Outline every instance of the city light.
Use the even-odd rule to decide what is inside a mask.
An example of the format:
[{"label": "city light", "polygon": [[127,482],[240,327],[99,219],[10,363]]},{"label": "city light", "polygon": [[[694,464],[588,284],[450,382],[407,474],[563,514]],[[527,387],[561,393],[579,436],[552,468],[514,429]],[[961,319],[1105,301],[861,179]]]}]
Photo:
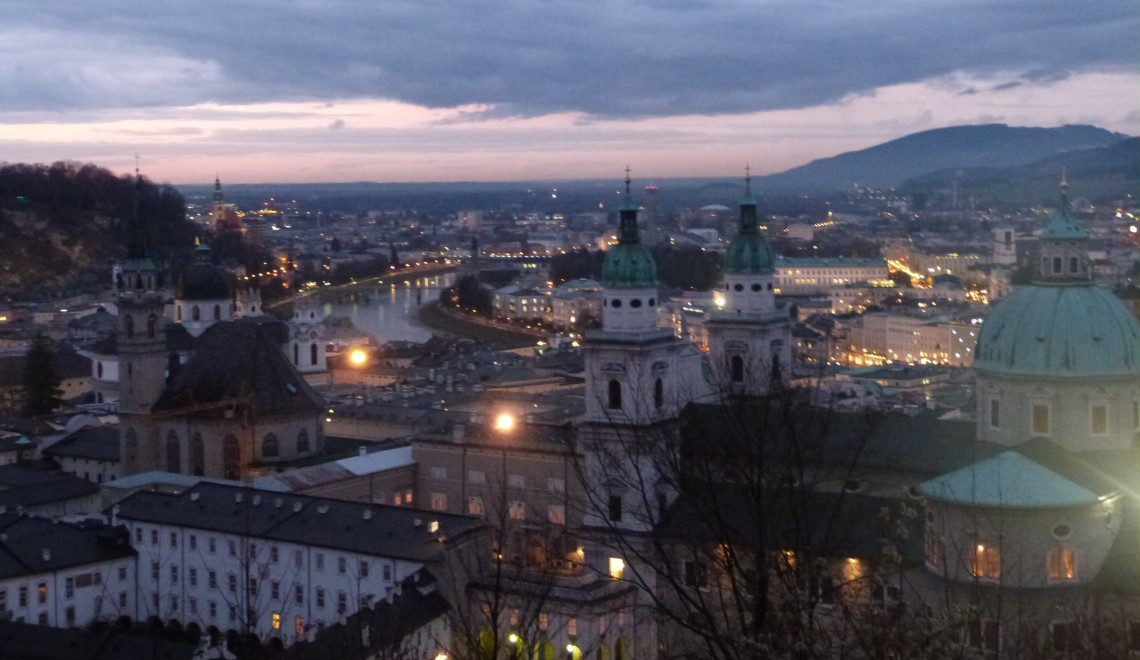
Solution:
[{"label": "city light", "polygon": [[359,367],[365,365],[367,361],[367,355],[365,351],[361,349],[353,349],[349,354],[349,360],[352,365]]},{"label": "city light", "polygon": [[495,418],[494,429],[498,431],[505,432],[511,431],[514,427],[516,421],[514,416],[509,413],[501,413]]}]

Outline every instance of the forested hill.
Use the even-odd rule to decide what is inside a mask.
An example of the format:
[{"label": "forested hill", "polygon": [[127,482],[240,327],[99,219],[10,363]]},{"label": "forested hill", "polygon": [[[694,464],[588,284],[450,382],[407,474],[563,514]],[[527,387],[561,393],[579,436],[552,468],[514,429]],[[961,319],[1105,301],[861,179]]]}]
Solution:
[{"label": "forested hill", "polygon": [[154,184],[144,178],[137,187],[133,176],[120,176],[91,164],[60,162],[50,165],[0,164],[0,300],[38,300],[94,290],[109,285],[111,264],[125,254],[127,222],[133,213],[137,193],[139,216],[144,219],[155,256],[164,260],[194,244],[195,227],[185,218],[183,196],[171,186]]}]

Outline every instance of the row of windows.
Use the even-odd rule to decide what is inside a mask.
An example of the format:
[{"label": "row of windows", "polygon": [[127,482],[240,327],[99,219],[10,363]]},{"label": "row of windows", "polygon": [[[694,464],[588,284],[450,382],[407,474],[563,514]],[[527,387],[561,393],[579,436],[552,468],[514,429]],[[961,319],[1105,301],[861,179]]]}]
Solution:
[{"label": "row of windows", "polygon": [[[315,344],[310,344],[309,349],[309,355],[310,365],[318,365],[318,346]],[[300,351],[299,344],[295,343],[293,345],[293,362],[295,366],[299,366]]]},{"label": "row of windows", "polygon": [[[196,304],[191,306],[191,321],[201,321],[202,314],[199,305]],[[213,307],[213,320],[218,321],[222,320],[221,309],[220,305],[216,304]],[[182,305],[176,305],[176,320],[180,322],[183,320]],[[232,308],[236,310],[236,304]]]},{"label": "row of windows", "polygon": [[[1044,403],[1032,403],[1030,409],[1030,422],[1031,432],[1036,435],[1051,435],[1051,405]],[[1097,403],[1089,405],[1089,430],[1092,435],[1107,435],[1109,431],[1109,405],[1101,403]],[[994,429],[1000,429],[1002,421],[1001,416],[1001,403],[999,398],[990,398],[989,426]],[[1140,430],[1140,402],[1133,401],[1133,427]]]},{"label": "row of windows", "polygon": [[[972,576],[983,581],[999,581],[1002,576],[1002,560],[1000,547],[984,542],[977,542],[967,555],[968,566]],[[1045,559],[1046,579],[1052,583],[1063,583],[1077,580],[1077,554],[1075,548],[1059,545],[1051,548],[1047,551]],[[946,569],[945,547],[943,539],[935,533],[928,531],[925,537],[924,552],[927,565],[940,572]]]},{"label": "row of windows", "polygon": [[[607,408],[614,410],[621,410],[623,406],[623,398],[622,385],[620,381],[616,379],[611,379],[608,384],[607,393]],[[656,378],[654,382],[654,408],[661,409],[664,405],[664,386],[662,378]]]},{"label": "row of windows", "polygon": [[[507,476],[507,486],[513,489],[522,489],[527,487],[526,475],[512,473]],[[487,484],[486,471],[477,470],[468,470],[467,479],[470,484]],[[552,492],[565,492],[565,479],[550,477],[547,481],[547,488]],[[446,480],[448,476],[447,466],[434,466],[430,468],[430,478],[434,480]]]},{"label": "row of windows", "polygon": [[[629,301],[629,306],[632,308],[640,308],[643,304],[641,299],[635,298]],[[621,308],[623,304],[621,300],[616,298],[609,301],[609,305],[614,309]],[[648,307],[655,307],[655,298],[650,297],[647,301]]]},{"label": "row of windows", "polygon": [[[369,577],[371,560],[361,559],[357,566],[357,577]],[[304,549],[295,549],[291,560],[296,569],[304,566]],[[274,546],[269,546],[268,563],[276,564],[281,562],[280,548]],[[314,567],[317,572],[323,572],[325,568],[325,554],[317,551],[314,555]],[[232,557],[239,557],[238,540],[226,539],[227,554]],[[189,550],[196,551],[200,549],[197,534],[189,534],[185,540]],[[206,544],[207,554],[218,554],[218,539],[208,536]],[[347,557],[337,557],[337,574],[347,574],[349,565]],[[246,549],[250,560],[257,560],[260,549],[259,544],[250,542]],[[136,546],[143,546],[146,535],[143,527],[136,527],[134,536]],[[158,529],[151,529],[149,536],[150,546],[158,546],[161,542],[161,536]],[[171,531],[167,537],[170,548],[177,548],[179,543],[179,532]],[[392,580],[392,564],[382,562],[382,577],[386,580]],[[152,560],[151,567],[151,577],[156,581],[160,579],[160,563]],[[179,570],[178,565],[171,565],[169,574],[171,584],[178,582]],[[210,588],[217,588],[217,572],[212,570],[207,572]],[[189,573],[191,584],[197,585],[197,569],[192,567]],[[126,580],[126,567],[119,567],[119,580]],[[236,591],[236,577],[231,573],[231,591]]]}]

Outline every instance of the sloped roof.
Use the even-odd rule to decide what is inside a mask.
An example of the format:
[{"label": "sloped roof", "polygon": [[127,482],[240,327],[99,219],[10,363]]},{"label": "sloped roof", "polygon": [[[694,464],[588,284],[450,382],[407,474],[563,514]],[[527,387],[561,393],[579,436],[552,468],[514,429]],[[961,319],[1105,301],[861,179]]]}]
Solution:
[{"label": "sloped roof", "polygon": [[57,571],[70,567],[81,566],[134,555],[124,530],[113,528],[101,523],[83,523],[79,524],[61,523],[48,519],[12,513],[0,514],[0,579]]},{"label": "sloped roof", "polygon": [[116,462],[120,459],[119,444],[119,428],[114,426],[87,426],[79,429],[44,450],[43,454],[54,457],[72,457]]},{"label": "sloped roof", "polygon": [[200,338],[197,350],[153,407],[154,412],[202,411],[196,414],[223,416],[224,407],[210,405],[231,402],[237,407],[248,408],[254,417],[305,412],[316,412],[324,407],[324,400],[304,379],[282,354],[279,346],[288,340],[288,330],[284,323],[263,316],[213,324]]},{"label": "sloped roof", "polygon": [[1098,501],[1098,494],[1050,470],[1015,451],[1007,451],[995,456],[919,484],[918,491],[925,496],[945,502],[983,507],[1014,509],[1040,509],[1073,507],[1094,504]]},{"label": "sloped roof", "polygon": [[[422,561],[439,560],[442,547],[438,535],[445,534],[450,538],[483,529],[486,525],[478,518],[440,512],[271,492],[207,483],[202,483],[178,495],[153,492],[138,492],[119,502],[119,518],[180,526],[337,549],[371,555]],[[429,531],[429,521],[439,522],[439,533]]]}]

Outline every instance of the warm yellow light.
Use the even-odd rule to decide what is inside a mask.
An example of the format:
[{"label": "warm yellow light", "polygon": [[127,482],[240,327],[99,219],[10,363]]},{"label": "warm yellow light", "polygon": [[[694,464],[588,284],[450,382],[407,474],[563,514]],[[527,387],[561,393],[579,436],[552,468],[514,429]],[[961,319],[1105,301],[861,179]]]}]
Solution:
[{"label": "warm yellow light", "polygon": [[361,349],[355,349],[350,352],[349,357],[350,362],[355,366],[363,366],[367,360],[367,355],[365,351]]},{"label": "warm yellow light", "polygon": [[495,430],[502,431],[509,431],[513,429],[515,425],[515,419],[513,415],[509,413],[501,413],[496,418],[494,424]]},{"label": "warm yellow light", "polygon": [[518,644],[519,640],[518,634],[512,633],[508,636],[508,641],[512,644]]},{"label": "warm yellow light", "polygon": [[612,578],[617,579],[621,579],[624,573],[625,563],[623,559],[618,557],[609,557],[609,573]]}]

